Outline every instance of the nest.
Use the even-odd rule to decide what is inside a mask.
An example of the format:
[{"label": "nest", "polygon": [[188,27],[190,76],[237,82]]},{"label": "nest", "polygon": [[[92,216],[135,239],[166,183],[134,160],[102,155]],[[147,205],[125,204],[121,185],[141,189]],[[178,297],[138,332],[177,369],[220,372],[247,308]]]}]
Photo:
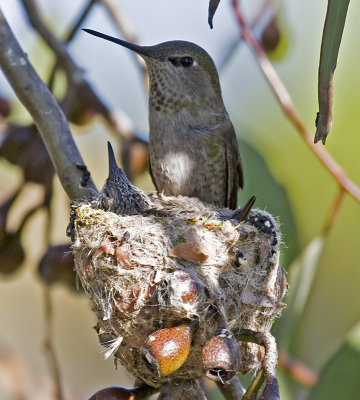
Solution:
[{"label": "nest", "polygon": [[[238,329],[248,329],[259,332],[269,332],[274,319],[279,315],[285,304],[281,302],[287,287],[284,272],[279,262],[280,233],[278,223],[268,212],[253,209],[245,220],[239,223],[228,210],[221,213],[193,199],[183,198],[167,198],[154,194],[148,201],[152,212],[140,212],[135,215],[120,215],[94,208],[89,204],[83,204],[74,208],[75,216],[72,233],[76,270],[85,291],[89,297],[98,321],[96,328],[101,344],[134,375],[151,386],[159,387],[170,379],[198,379],[204,376],[204,367],[202,361],[202,351],[205,345],[216,333],[219,328],[224,326],[235,334]],[[191,326],[191,344],[189,354],[182,366],[169,374],[162,374],[150,365],[143,346],[156,331],[180,326]],[[263,347],[253,343],[239,342],[241,353],[239,372],[244,373],[258,366],[264,357]]]}]

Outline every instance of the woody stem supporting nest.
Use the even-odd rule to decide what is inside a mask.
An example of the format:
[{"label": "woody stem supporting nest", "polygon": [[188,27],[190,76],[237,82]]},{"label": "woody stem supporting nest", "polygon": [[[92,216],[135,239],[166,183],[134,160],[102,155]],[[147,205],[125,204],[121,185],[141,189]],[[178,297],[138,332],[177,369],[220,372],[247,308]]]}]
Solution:
[{"label": "woody stem supporting nest", "polygon": [[[238,341],[242,341],[255,343],[264,347],[265,349],[265,355],[262,364],[262,368],[265,374],[266,385],[263,393],[259,400],[275,400],[280,399],[278,383],[276,377],[276,370],[278,355],[275,338],[268,332],[258,332],[247,329],[240,329],[238,330],[233,330],[234,335]],[[260,380],[260,375],[254,378]]]}]

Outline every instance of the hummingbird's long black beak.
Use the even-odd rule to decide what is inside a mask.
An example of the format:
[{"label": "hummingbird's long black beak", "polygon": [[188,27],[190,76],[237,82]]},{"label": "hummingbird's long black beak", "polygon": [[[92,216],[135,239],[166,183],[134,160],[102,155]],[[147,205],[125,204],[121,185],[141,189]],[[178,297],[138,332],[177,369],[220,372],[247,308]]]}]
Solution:
[{"label": "hummingbird's long black beak", "polygon": [[125,41],[105,34],[99,32],[94,30],[88,29],[81,29],[84,31],[90,34],[101,38],[115,43],[127,48],[137,53],[137,54],[149,57],[154,57],[154,56],[151,51],[150,48],[144,47],[131,43]]}]

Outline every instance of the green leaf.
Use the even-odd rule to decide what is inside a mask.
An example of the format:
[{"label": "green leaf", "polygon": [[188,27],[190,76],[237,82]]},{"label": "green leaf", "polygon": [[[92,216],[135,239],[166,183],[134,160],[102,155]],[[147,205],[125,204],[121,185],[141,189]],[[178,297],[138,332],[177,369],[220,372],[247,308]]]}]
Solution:
[{"label": "green leaf", "polygon": [[314,141],[317,142],[320,140],[325,144],[326,138],[331,128],[333,120],[332,115],[333,91],[333,76],[337,63],[337,59],[346,17],[348,6],[350,0],[328,0],[328,7],[325,21],[322,40],[319,70],[318,92],[319,112],[316,119],[316,126],[317,128]]},{"label": "green leaf", "polygon": [[308,400],[331,400],[346,399],[351,400],[360,399],[360,381],[359,377],[360,365],[360,324],[358,324],[350,333],[346,341],[328,362],[324,367],[320,375],[318,382],[309,395]]}]

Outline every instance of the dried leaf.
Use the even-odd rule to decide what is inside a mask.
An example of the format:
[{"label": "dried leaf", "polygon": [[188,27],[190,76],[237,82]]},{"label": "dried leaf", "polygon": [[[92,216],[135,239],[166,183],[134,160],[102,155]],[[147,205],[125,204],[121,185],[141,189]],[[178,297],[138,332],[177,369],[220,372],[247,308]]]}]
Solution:
[{"label": "dried leaf", "polygon": [[331,128],[333,120],[332,114],[333,92],[333,75],[336,67],[338,54],[347,13],[349,0],[329,0],[327,12],[324,27],[321,47],[318,88],[319,112],[316,118],[316,126],[317,128],[314,140],[316,144],[320,139],[324,144]]},{"label": "dried leaf", "polygon": [[196,246],[192,243],[180,243],[172,248],[170,255],[190,261],[199,262],[204,262],[208,259],[208,255],[202,251]]}]

